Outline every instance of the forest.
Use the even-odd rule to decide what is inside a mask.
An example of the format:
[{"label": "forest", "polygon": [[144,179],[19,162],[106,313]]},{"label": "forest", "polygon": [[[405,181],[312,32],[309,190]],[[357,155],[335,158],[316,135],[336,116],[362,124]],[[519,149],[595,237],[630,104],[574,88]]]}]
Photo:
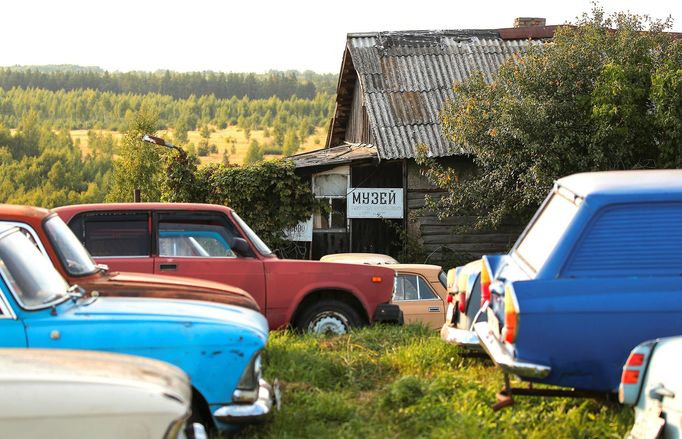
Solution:
[{"label": "forest", "polygon": [[[320,137],[328,125],[334,107],[334,96],[329,91],[335,87],[335,75],[322,75],[309,72],[271,72],[266,74],[197,72],[192,73],[162,72],[107,72],[97,68],[73,66],[0,67],[0,202],[35,205],[49,207],[63,204],[104,201],[112,187],[114,163],[120,147],[120,138],[141,112],[153,114],[157,130],[165,130],[167,138],[186,148],[192,155],[218,157],[223,165],[234,166],[237,155],[246,163],[255,163],[267,157],[294,154],[306,138],[316,134],[315,146],[322,147]],[[216,143],[216,134],[238,133],[244,144],[239,144],[234,137],[224,136]],[[74,130],[87,130],[84,137],[74,139]]]}]

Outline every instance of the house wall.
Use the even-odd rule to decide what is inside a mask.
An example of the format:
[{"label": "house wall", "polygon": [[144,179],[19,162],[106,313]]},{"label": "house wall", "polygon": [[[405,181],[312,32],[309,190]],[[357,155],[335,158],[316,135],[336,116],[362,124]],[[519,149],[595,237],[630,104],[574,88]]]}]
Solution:
[{"label": "house wall", "polygon": [[[408,220],[407,224],[408,234],[422,245],[429,262],[444,261],[462,263],[479,258],[485,254],[505,252],[509,250],[522,230],[522,225],[509,224],[503,225],[495,230],[479,231],[467,231],[457,230],[457,226],[470,225],[475,218],[471,216],[456,216],[441,220],[437,216],[435,212],[425,209],[425,201],[426,195],[436,199],[445,192],[436,188],[420,173],[419,167],[413,159],[407,159],[407,200]],[[471,157],[461,156],[438,159],[443,165],[457,169],[464,178],[476,168]]]},{"label": "house wall", "polygon": [[371,144],[371,139],[368,116],[364,105],[362,93],[358,92],[361,88],[359,83],[359,79],[356,79],[356,84],[354,89],[352,102],[350,111],[344,140],[351,143],[360,143]]}]

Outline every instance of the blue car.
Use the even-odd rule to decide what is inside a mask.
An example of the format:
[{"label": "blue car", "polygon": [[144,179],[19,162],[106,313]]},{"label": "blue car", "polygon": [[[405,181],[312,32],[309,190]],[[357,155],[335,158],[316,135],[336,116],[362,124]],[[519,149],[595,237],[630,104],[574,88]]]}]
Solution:
[{"label": "blue car", "polygon": [[508,255],[485,257],[481,277],[481,295],[489,300],[488,321],[475,324],[475,330],[484,349],[505,372],[517,375],[524,380],[595,392],[616,392],[620,381],[621,369],[632,347],[648,339],[682,334],[682,170],[650,170],[585,173],[572,175],[558,180],[550,194]]},{"label": "blue car", "polygon": [[190,376],[193,387],[193,417],[211,428],[228,429],[234,424],[263,421],[272,409],[276,391],[261,376],[261,352],[269,338],[267,320],[256,311],[239,307],[198,301],[105,297],[100,297],[94,292],[87,294],[76,286],[70,288],[51,263],[17,227],[2,227],[0,231],[0,347],[59,348],[96,350],[138,355],[168,362],[180,368]]}]

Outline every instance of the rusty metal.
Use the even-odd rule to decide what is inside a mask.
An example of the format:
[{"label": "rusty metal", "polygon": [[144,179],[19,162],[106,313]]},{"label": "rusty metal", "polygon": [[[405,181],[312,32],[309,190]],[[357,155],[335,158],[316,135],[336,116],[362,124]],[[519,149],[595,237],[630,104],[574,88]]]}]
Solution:
[{"label": "rusty metal", "polygon": [[492,407],[493,411],[498,411],[504,408],[514,406],[514,395],[523,396],[556,397],[589,398],[602,400],[609,400],[611,395],[601,392],[587,391],[583,390],[569,389],[541,388],[534,388],[533,383],[529,383],[527,388],[511,387],[509,374],[504,373],[504,386],[502,390],[496,394],[497,402]]}]

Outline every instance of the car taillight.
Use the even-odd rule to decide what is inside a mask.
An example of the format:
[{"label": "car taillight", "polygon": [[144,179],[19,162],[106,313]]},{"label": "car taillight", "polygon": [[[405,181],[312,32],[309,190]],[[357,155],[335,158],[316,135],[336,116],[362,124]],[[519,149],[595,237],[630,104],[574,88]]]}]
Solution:
[{"label": "car taillight", "polygon": [[453,302],[453,296],[452,294],[448,294],[447,298],[447,302],[448,304]]},{"label": "car taillight", "polygon": [[641,390],[644,372],[656,342],[650,341],[639,345],[632,350],[623,368],[618,394],[619,400],[622,404],[631,405],[637,404]]},{"label": "car taillight", "polygon": [[491,297],[490,289],[491,279],[490,271],[487,264],[485,260],[482,263],[480,276],[481,282],[481,307],[484,303],[489,301]]},{"label": "car taillight", "polygon": [[504,340],[509,343],[515,343],[518,334],[519,318],[519,313],[518,304],[511,284],[507,284],[505,289],[504,304],[505,321],[503,330]]},{"label": "car taillight", "polygon": [[466,309],[466,294],[465,292],[461,292],[459,293],[458,306],[459,312],[464,313]]},{"label": "car taillight", "polygon": [[460,271],[460,267],[456,268],[453,268],[447,271],[447,284],[446,289],[447,287],[448,292],[456,291],[456,280],[458,276],[458,272]]},{"label": "car taillight", "polygon": [[624,384],[637,384],[639,380],[640,371],[638,370],[624,369],[622,375],[621,382]]},{"label": "car taillight", "polygon": [[382,281],[383,280],[381,276],[373,276],[371,279],[372,283],[381,283]]}]

